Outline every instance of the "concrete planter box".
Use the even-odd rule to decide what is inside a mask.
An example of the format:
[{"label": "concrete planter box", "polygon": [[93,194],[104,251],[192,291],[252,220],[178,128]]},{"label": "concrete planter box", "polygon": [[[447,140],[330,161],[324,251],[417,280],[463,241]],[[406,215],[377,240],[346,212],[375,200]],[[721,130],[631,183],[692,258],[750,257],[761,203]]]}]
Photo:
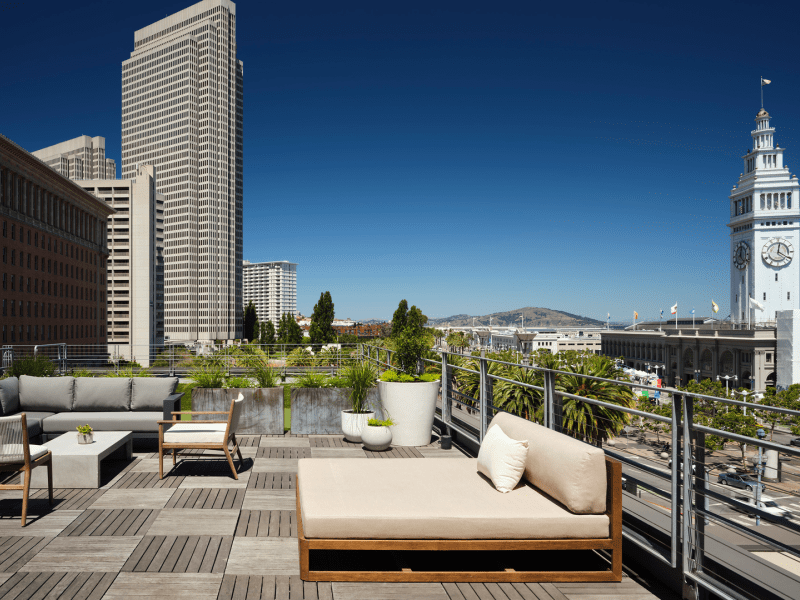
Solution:
[{"label": "concrete planter box", "polygon": [[[283,388],[279,387],[272,388],[233,388],[229,389],[215,388],[192,388],[192,411],[229,411],[231,402],[241,393],[244,398],[244,403],[240,417],[239,425],[236,433],[242,435],[271,435],[284,434]],[[192,420],[225,420],[225,415],[195,415]]]},{"label": "concrete planter box", "polygon": [[[342,411],[351,409],[349,398],[350,389],[345,388],[291,388],[291,433],[297,435],[342,435]],[[381,418],[379,406],[377,388],[373,388],[368,394],[366,402],[370,409],[376,410],[376,418]]]}]

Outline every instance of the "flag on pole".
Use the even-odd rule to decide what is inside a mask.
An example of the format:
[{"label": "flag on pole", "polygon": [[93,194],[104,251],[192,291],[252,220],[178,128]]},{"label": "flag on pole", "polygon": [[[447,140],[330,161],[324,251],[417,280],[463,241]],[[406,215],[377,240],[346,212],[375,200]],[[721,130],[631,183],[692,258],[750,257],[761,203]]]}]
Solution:
[{"label": "flag on pole", "polygon": [[660,311],[660,317],[663,317],[663,312],[664,312],[662,308]]},{"label": "flag on pole", "polygon": [[765,79],[762,76],[761,80],[761,84],[762,86],[767,85],[771,83],[771,80]]},{"label": "flag on pole", "polygon": [[634,311],[634,319],[637,320],[638,320],[639,316],[637,311]]},{"label": "flag on pole", "polygon": [[611,312],[607,313],[607,318],[610,319],[610,313]]},{"label": "flag on pole", "polygon": [[719,307],[712,299],[711,304],[712,302],[712,309],[713,313],[718,313],[719,309]]},{"label": "flag on pole", "polygon": [[690,314],[694,315],[695,313],[695,309],[692,309],[690,313]]},{"label": "flag on pole", "polygon": [[675,305],[671,307],[671,314],[675,314],[677,313],[677,309],[678,305],[677,302]]},{"label": "flag on pole", "polygon": [[754,307],[762,311],[764,310],[764,306],[753,298],[749,297],[750,304]]}]

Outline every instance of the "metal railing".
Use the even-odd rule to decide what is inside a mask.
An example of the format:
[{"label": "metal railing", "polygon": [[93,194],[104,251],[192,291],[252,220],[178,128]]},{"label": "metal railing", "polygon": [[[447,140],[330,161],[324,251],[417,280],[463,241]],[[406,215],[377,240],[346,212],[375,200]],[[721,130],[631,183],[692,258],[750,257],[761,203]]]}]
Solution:
[{"label": "metal railing", "polygon": [[[731,469],[707,461],[705,436],[717,436],[734,443],[746,443],[752,448],[775,450],[792,460],[800,457],[800,447],[751,437],[709,426],[695,411],[696,405],[714,402],[731,410],[746,408],[753,414],[775,413],[787,417],[799,417],[800,411],[664,388],[658,388],[618,379],[613,380],[579,374],[564,367],[560,370],[478,356],[467,356],[437,350],[440,360],[425,359],[424,364],[440,369],[443,375],[440,402],[437,410],[443,433],[454,434],[476,446],[482,441],[492,417],[506,408],[492,393],[497,384],[515,385],[529,392],[541,404],[537,422],[560,433],[576,435],[565,423],[565,403],[572,400],[624,415],[625,426],[613,438],[599,443],[607,455],[623,463],[624,489],[624,539],[670,569],[697,598],[710,593],[727,600],[754,600],[758,598],[800,598],[800,526],[789,519],[777,519],[764,505],[748,502],[749,491],[744,490],[744,501],[728,493],[731,488],[710,480],[716,470],[719,476]],[[571,393],[560,384],[564,377],[662,394],[661,414]],[[800,517],[800,469],[792,470],[789,484],[766,482],[767,489],[781,494],[782,504],[792,517]],[[363,355],[383,369],[392,368],[392,350],[366,345]],[[535,384],[517,381],[506,371],[510,367],[526,369],[540,374]],[[662,435],[649,429],[669,428],[667,455],[651,450]],[[463,381],[469,377],[477,393],[468,394]],[[750,524],[748,514],[770,521]],[[636,434],[640,440],[630,445],[630,434]],[[722,447],[721,458],[733,461]],[[668,459],[673,468],[665,468]]]}]

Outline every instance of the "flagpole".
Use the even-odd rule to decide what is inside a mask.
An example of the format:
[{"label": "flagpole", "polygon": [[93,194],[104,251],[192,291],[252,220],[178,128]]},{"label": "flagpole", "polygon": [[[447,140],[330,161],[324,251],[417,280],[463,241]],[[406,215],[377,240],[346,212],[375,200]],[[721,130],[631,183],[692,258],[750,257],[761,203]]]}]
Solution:
[{"label": "flagpole", "polygon": [[763,88],[764,86],[763,81],[763,77],[761,77],[761,86],[760,84],[761,92],[761,107],[763,110],[763,103],[764,105],[763,98]]},{"label": "flagpole", "polygon": [[692,327],[694,330],[695,326],[695,311],[693,307],[692,312]]}]

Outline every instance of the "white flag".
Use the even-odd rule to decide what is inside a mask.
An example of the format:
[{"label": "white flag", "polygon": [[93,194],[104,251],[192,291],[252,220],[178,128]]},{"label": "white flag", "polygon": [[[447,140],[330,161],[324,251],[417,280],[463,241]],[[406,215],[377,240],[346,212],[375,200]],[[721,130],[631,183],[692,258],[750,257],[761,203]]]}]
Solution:
[{"label": "white flag", "polygon": [[761,79],[761,84],[762,86],[767,85],[771,83],[771,80],[766,79],[762,78]]},{"label": "white flag", "polygon": [[678,305],[677,302],[675,305],[671,307],[671,314],[675,314],[677,313],[677,309]]},{"label": "white flag", "polygon": [[763,311],[764,310],[764,306],[753,298],[749,297],[750,304],[755,308],[756,308]]}]

